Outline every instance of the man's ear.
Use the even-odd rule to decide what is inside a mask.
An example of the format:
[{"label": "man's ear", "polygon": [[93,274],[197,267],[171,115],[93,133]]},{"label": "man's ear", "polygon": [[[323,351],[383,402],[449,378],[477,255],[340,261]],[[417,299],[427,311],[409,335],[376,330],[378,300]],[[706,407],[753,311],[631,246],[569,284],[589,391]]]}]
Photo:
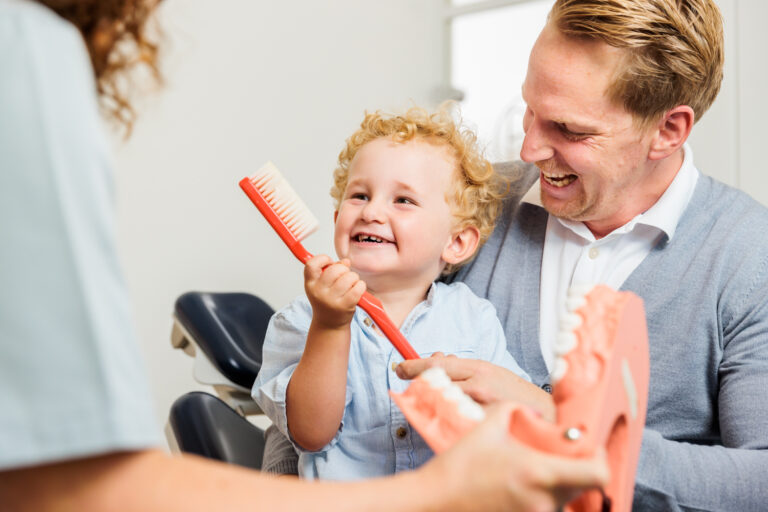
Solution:
[{"label": "man's ear", "polygon": [[480,235],[479,230],[474,226],[469,226],[453,233],[451,238],[442,253],[442,260],[449,264],[457,264],[471,257],[474,253],[479,245]]},{"label": "man's ear", "polygon": [[680,105],[666,112],[656,126],[656,130],[650,146],[648,159],[653,160],[660,160],[669,156],[679,149],[686,141],[694,124],[695,116],[693,109],[686,105]]}]

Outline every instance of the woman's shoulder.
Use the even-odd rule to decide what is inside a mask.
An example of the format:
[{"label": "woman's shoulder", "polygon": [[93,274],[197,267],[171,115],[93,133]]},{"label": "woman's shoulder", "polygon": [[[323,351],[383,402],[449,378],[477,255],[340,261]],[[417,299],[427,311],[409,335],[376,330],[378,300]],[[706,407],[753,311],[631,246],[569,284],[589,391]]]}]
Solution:
[{"label": "woman's shoulder", "polygon": [[[80,90],[79,95],[95,96],[95,84],[88,51],[82,36],[76,27],[45,6],[28,0],[0,0],[0,67],[4,76],[12,79],[12,83],[5,84],[18,95],[52,95],[57,99],[62,91]],[[18,90],[20,84],[32,91]]]},{"label": "woman's shoulder", "polygon": [[29,0],[0,0],[0,22],[3,28],[0,32],[4,39],[10,39],[20,43],[33,39],[50,41],[55,40],[64,44],[75,44],[82,46],[82,39],[77,29],[69,22],[50,9],[39,3]]}]

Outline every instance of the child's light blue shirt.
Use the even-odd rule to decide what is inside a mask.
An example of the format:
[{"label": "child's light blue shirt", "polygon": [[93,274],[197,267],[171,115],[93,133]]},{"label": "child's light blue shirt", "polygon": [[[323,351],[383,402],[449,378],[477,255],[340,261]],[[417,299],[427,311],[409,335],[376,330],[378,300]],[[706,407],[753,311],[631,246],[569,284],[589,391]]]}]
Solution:
[{"label": "child's light blue shirt", "polygon": [[[348,480],[376,477],[415,468],[427,461],[433,454],[421,437],[410,426],[399,409],[389,397],[388,391],[403,392],[410,383],[396,377],[392,364],[404,360],[361,308],[357,308],[351,326],[351,344],[347,377],[346,405],[341,425],[334,439],[318,452],[308,452],[294,443],[299,454],[299,475],[305,478]],[[421,357],[427,357],[438,351],[463,357],[490,361],[530,380],[506,349],[506,340],[495,310],[488,300],[479,298],[462,283],[434,283],[426,299],[412,310],[400,329]],[[311,307],[306,297],[302,295],[274,315],[267,330],[263,353],[263,365],[253,388],[254,398],[279,429],[289,438],[285,402],[287,386],[302,354],[312,316]]]}]

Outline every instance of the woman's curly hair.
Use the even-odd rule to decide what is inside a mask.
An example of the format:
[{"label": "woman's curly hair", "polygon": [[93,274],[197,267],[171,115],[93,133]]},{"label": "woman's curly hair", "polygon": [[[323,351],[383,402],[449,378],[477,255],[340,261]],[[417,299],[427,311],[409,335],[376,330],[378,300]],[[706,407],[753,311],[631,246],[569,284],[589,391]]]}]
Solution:
[{"label": "woman's curly hair", "polygon": [[137,65],[146,65],[157,81],[161,81],[157,66],[158,46],[146,37],[146,25],[158,0],[36,0],[76,26],[83,37],[89,53],[96,80],[97,88],[102,107],[110,117],[125,127],[129,133],[136,116],[125,90],[120,84],[122,74]]},{"label": "woman's curly hair", "polygon": [[[418,107],[412,107],[402,114],[387,114],[380,111],[366,114],[358,130],[347,139],[345,148],[339,154],[337,167],[334,172],[334,183],[331,192],[337,210],[340,206],[348,183],[351,162],[362,146],[375,139],[386,138],[402,143],[415,139],[447,147],[455,159],[456,178],[446,200],[451,206],[457,229],[475,226],[480,234],[480,246],[484,243],[492,232],[501,207],[502,198],[505,192],[506,183],[485,158],[473,132],[461,126],[461,122],[454,121],[451,111],[453,104],[447,101],[434,112]],[[452,273],[470,259],[459,264],[448,265],[443,273]]]}]

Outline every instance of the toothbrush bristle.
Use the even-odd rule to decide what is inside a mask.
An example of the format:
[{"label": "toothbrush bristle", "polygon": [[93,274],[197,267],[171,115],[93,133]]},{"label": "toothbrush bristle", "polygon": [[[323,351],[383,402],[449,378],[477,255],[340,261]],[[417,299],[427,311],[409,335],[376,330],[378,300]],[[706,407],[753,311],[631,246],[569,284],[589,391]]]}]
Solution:
[{"label": "toothbrush bristle", "polygon": [[254,175],[249,178],[254,187],[258,190],[264,199],[299,242],[317,230],[319,223],[316,218],[276,167],[269,161],[259,169]]}]

